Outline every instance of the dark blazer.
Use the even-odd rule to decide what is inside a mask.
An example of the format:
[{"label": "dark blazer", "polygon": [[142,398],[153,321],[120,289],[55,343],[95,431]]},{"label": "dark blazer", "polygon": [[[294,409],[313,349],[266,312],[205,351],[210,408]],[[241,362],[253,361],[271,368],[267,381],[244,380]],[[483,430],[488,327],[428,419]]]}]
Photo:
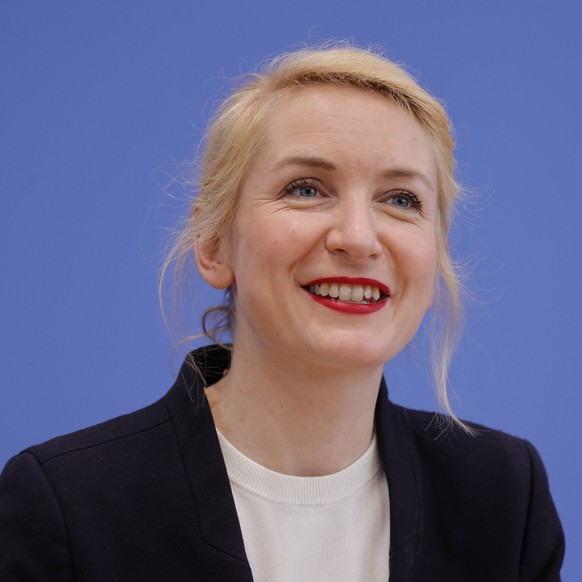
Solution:
[{"label": "dark blazer", "polygon": [[[174,386],[159,402],[136,412],[26,450],[9,461],[0,478],[0,581],[169,581],[252,581],[230,486],[209,408],[204,398],[201,381],[189,365],[184,365]],[[382,384],[375,413],[378,441],[389,488],[391,518],[390,581],[497,582],[558,581],[564,548],[563,532],[550,495],[543,465],[535,449],[526,441],[481,427],[476,438],[454,429],[442,433],[433,414],[408,410],[390,403]],[[228,353],[216,347],[194,353],[210,384],[218,380],[228,365]]]}]

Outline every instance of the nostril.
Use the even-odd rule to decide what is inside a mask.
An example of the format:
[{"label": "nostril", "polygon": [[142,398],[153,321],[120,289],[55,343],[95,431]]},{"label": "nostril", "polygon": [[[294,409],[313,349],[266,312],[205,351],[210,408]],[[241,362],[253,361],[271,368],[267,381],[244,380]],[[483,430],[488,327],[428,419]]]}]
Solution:
[{"label": "nostril", "polygon": [[363,235],[359,234],[347,235],[349,234],[340,235],[330,233],[326,241],[326,246],[327,250],[335,254],[343,255],[358,260],[372,258],[380,255],[382,247],[378,239],[374,233],[369,232]]}]

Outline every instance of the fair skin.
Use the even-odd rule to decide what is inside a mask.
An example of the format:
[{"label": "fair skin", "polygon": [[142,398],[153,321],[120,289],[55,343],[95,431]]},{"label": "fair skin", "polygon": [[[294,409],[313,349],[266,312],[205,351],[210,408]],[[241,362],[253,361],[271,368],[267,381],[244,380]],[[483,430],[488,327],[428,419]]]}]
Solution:
[{"label": "fair skin", "polygon": [[255,461],[278,472],[297,475],[323,475],[337,472],[355,461],[369,446],[373,433],[374,409],[384,363],[396,355],[411,340],[432,300],[436,269],[435,219],[436,215],[436,168],[431,140],[417,121],[385,97],[352,88],[313,86],[295,90],[276,101],[269,112],[266,136],[244,180],[237,216],[230,232],[216,248],[199,240],[196,246],[197,264],[204,279],[218,289],[233,285],[236,315],[232,364],[228,375],[206,391],[217,428],[240,450]]}]

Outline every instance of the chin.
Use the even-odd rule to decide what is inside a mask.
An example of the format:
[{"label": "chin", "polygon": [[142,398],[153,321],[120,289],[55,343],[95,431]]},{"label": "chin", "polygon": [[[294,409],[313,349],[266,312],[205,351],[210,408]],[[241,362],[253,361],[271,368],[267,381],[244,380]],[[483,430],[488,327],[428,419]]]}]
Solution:
[{"label": "chin", "polygon": [[326,347],[322,346],[310,358],[314,364],[326,367],[353,372],[357,370],[366,371],[372,371],[382,367],[400,351],[400,349],[390,349],[385,346],[381,346],[369,339],[358,341],[352,338],[350,340],[341,342],[330,343]]}]

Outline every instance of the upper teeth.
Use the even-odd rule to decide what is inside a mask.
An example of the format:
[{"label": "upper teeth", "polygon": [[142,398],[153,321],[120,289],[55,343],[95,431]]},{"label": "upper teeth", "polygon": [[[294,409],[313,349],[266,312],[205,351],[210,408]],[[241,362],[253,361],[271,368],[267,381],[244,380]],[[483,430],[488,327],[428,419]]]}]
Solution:
[{"label": "upper teeth", "polygon": [[322,283],[309,286],[309,291],[313,294],[326,297],[326,296],[348,302],[360,302],[368,303],[372,301],[378,301],[381,296],[381,292],[379,288],[371,285],[352,285],[344,283],[333,283]]}]

